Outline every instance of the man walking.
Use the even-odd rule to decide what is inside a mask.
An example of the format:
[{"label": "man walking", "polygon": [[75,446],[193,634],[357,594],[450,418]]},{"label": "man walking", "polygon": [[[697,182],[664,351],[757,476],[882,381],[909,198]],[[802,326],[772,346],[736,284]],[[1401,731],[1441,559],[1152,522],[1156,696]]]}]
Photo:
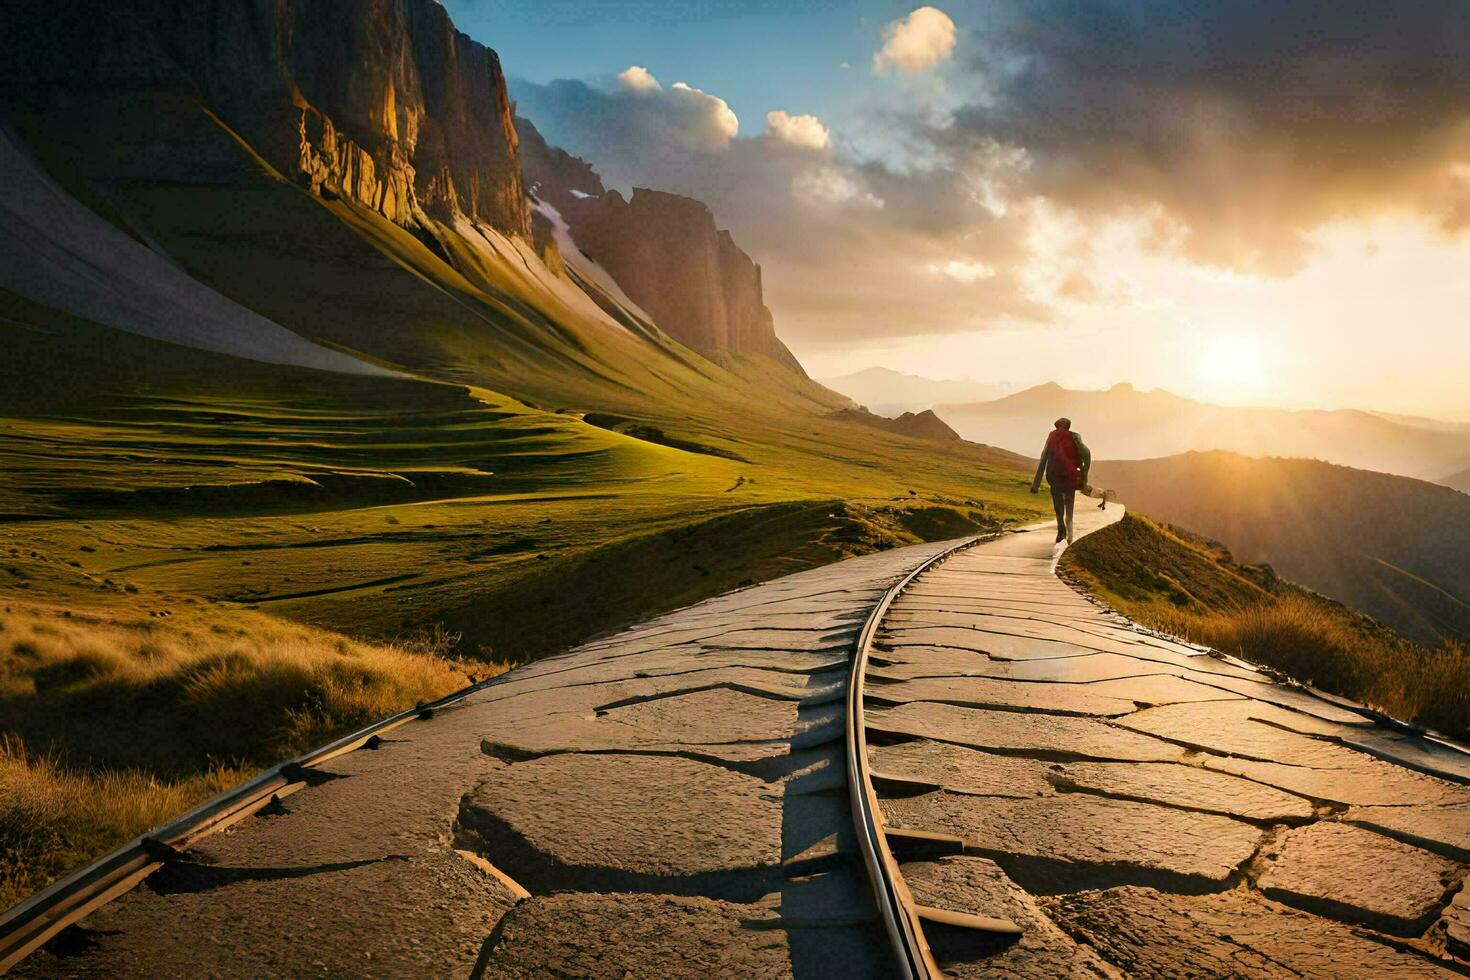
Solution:
[{"label": "man walking", "polygon": [[1031,493],[1038,493],[1043,472],[1049,485],[1058,525],[1057,542],[1073,540],[1073,513],[1076,490],[1086,486],[1091,462],[1090,451],[1080,437],[1071,430],[1071,421],[1065,417],[1056,420],[1055,427],[1046,440],[1031,488]]}]

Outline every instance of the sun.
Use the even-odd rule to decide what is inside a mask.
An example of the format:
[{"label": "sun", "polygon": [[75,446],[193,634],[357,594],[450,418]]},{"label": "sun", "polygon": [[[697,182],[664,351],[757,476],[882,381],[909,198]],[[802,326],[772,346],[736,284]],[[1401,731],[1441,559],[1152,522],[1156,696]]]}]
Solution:
[{"label": "sun", "polygon": [[1231,400],[1252,396],[1262,391],[1266,384],[1265,355],[1264,347],[1259,338],[1240,334],[1218,333],[1204,339],[1197,354],[1195,368],[1200,384],[1211,396]]}]

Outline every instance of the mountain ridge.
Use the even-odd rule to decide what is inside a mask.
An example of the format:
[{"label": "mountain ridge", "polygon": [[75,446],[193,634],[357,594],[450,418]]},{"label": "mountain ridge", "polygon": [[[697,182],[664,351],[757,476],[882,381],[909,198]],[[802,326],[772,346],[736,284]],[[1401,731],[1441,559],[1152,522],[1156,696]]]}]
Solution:
[{"label": "mountain ridge", "polygon": [[1021,452],[1035,452],[1057,416],[1069,416],[1100,459],[1154,458],[1192,451],[1224,450],[1258,456],[1318,458],[1334,463],[1433,481],[1470,463],[1470,431],[1397,421],[1374,412],[1354,409],[1326,410],[1220,406],[1192,399],[1163,389],[1140,390],[1124,382],[1102,390],[1071,390],[1051,381],[989,402],[940,406],[947,420],[965,438]]},{"label": "mountain ridge", "polygon": [[762,354],[804,375],[801,365],[777,336],[771,312],[764,302],[761,267],[737,245],[728,231],[719,228],[708,206],[693,198],[645,187],[634,187],[629,198],[606,187],[591,164],[547,143],[530,120],[517,116],[516,125],[522,135],[527,183],[536,197],[551,206],[585,256],[607,270],[626,294],[672,337],[697,351],[709,352],[725,350]]}]

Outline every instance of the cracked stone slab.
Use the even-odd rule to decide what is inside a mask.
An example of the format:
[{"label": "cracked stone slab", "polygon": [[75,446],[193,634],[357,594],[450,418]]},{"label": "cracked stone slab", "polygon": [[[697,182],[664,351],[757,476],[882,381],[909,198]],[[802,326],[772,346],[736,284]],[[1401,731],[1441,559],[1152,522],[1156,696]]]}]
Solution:
[{"label": "cracked stone slab", "polygon": [[1197,658],[1203,652],[1132,628],[1099,621],[1080,621],[1055,615],[1024,612],[937,610],[912,609],[900,601],[885,619],[885,626],[895,629],[950,627],[1052,640],[1096,648],[1101,652],[1135,652],[1138,648],[1171,656]]},{"label": "cracked stone slab", "polygon": [[[751,927],[744,923],[751,913],[747,907],[705,898],[615,893],[611,894],[564,894],[532,898],[506,915],[490,940],[484,960],[484,976],[497,978],[592,977],[707,977],[724,975],[763,978],[792,977],[792,948],[786,930]],[[834,950],[834,966],[841,961],[841,950]]]},{"label": "cracked stone slab", "polygon": [[685,758],[610,754],[568,754],[535,759],[497,769],[463,799],[460,808],[460,825],[478,838],[485,857],[534,891],[578,875],[591,881],[630,882],[637,877],[661,879],[772,869],[781,861],[782,821],[781,787],[741,773]]},{"label": "cracked stone slab", "polygon": [[300,863],[272,868],[241,868],[229,865],[175,866],[125,897],[90,914],[83,925],[98,942],[85,956],[58,957],[45,952],[36,953],[15,971],[16,976],[99,977],[198,977],[334,975],[466,976],[476,963],[487,927],[514,905],[515,899],[499,881],[445,847],[434,853],[394,860]]},{"label": "cracked stone slab", "polygon": [[1470,960],[1470,893],[1463,884],[1460,891],[1456,893],[1452,901],[1445,909],[1441,920],[1448,951],[1461,959]]},{"label": "cracked stone slab", "polygon": [[1327,746],[1334,754],[1328,757],[1336,766],[1315,768],[1238,758],[1206,757],[1200,761],[1208,768],[1237,775],[1313,799],[1348,805],[1427,806],[1464,801],[1464,788],[1343,749]]},{"label": "cracked stone slab", "polygon": [[979,798],[939,792],[911,798],[883,800],[880,804],[892,827],[947,832],[966,840],[967,846],[995,860],[1030,891],[1072,890],[1098,883],[1167,883],[1175,888],[1201,890],[1221,887],[1254,852],[1263,834],[1258,828],[1223,816],[1183,811],[1134,802],[1072,794],[1029,800]]},{"label": "cracked stone slab", "polygon": [[1360,806],[1349,809],[1341,818],[1346,822],[1361,825],[1408,843],[1462,862],[1470,862],[1470,799],[1463,803],[1440,806],[1406,807],[1382,806]]},{"label": "cracked stone slab", "polygon": [[895,676],[910,677],[944,674],[991,677],[1026,682],[1063,683],[1081,683],[1161,675],[1180,675],[1188,672],[1113,654],[1088,654],[1071,657],[1033,661],[994,660],[981,653],[940,647],[902,644],[883,649],[878,656],[894,662],[893,666],[882,668],[882,673]]},{"label": "cracked stone slab", "polygon": [[1148,707],[1175,704],[1189,704],[1212,701],[1238,700],[1243,696],[1208,684],[1169,674],[1150,674],[1138,676],[1088,682],[1085,688],[1095,693],[1129,700],[1139,706]]},{"label": "cracked stone slab", "polygon": [[1147,709],[1119,720],[1118,724],[1133,730],[1157,736],[1201,751],[1316,768],[1342,768],[1348,756],[1365,757],[1341,749],[1322,740],[1272,723],[1288,713],[1268,705],[1247,700],[1185,705],[1172,705]]},{"label": "cracked stone slab", "polygon": [[[525,754],[571,751],[603,751],[620,749],[697,747],[704,753],[735,761],[754,761],[778,752],[774,746],[813,726],[794,701],[773,699],[733,690],[709,690],[630,705],[597,713],[595,707],[629,689],[615,685],[538,692],[486,706],[478,733],[488,742]],[[841,711],[839,706],[810,711],[812,717],[830,722]]]},{"label": "cracked stone slab", "polygon": [[1160,978],[1230,977],[1242,980],[1275,980],[1290,975],[1309,977],[1391,977],[1404,980],[1448,980],[1461,975],[1419,956],[1367,938],[1349,927],[1305,913],[1277,906],[1241,889],[1203,896],[1165,894],[1150,888],[1122,887],[1101,891],[1090,891],[1046,901],[1043,905],[1063,929],[1129,975]]},{"label": "cracked stone slab", "polygon": [[938,676],[986,676],[996,670],[1001,661],[993,661],[983,653],[947,648],[920,646],[879,646],[869,657],[869,678],[880,676],[885,678],[908,679]]},{"label": "cracked stone slab", "polygon": [[892,607],[909,612],[940,611],[958,611],[971,613],[1034,616],[1042,615],[1053,619],[1091,623],[1112,623],[1127,622],[1119,614],[1110,612],[1074,596],[1070,599],[1061,596],[1042,598],[1025,598],[1009,596],[963,597],[942,594],[943,590],[925,589],[922,581],[916,586],[911,586]]},{"label": "cracked stone slab", "polygon": [[[1300,688],[1272,682],[1264,675],[1244,677],[1222,675],[1209,683],[1249,698],[1289,710],[1296,715],[1297,721],[1295,726],[1298,730],[1309,731],[1313,720],[1333,723],[1337,726],[1353,726],[1364,730],[1374,723],[1363,715],[1343,708]],[[1342,728],[1333,728],[1333,732],[1340,732]]]},{"label": "cracked stone slab", "polygon": [[879,712],[870,710],[867,715],[869,729],[952,742],[980,749],[1010,751],[1017,753],[1083,759],[1154,762],[1173,762],[1183,757],[1184,751],[1176,745],[1092,719],[967,708],[938,704],[909,704]]},{"label": "cracked stone slab", "polygon": [[1411,769],[1463,784],[1470,784],[1470,754],[1443,746],[1419,737],[1377,728],[1366,728],[1342,733],[1338,737],[1342,744],[1357,750]]},{"label": "cracked stone slab", "polygon": [[[712,679],[737,681],[774,691],[795,689],[810,683],[813,675],[829,673],[835,678],[846,669],[848,661],[846,657],[798,658],[788,652],[766,651],[707,651],[695,645],[614,661],[595,661],[568,667],[562,673],[491,686],[469,699],[471,704],[492,704],[533,693],[595,685],[634,684],[643,680],[648,691],[672,690],[680,685],[679,678],[686,678],[689,686],[707,683]],[[633,696],[641,692],[636,688],[619,692],[621,697]]]},{"label": "cracked stone slab", "polygon": [[1054,778],[1058,784],[1109,796],[1212,812],[1258,822],[1305,821],[1315,814],[1312,805],[1303,798],[1234,776],[1188,765],[1139,763],[1069,763],[1060,767]]},{"label": "cracked stone slab", "polygon": [[896,645],[918,645],[946,647],[983,653],[994,659],[1025,660],[1084,655],[1098,651],[1078,644],[1040,637],[993,632],[957,627],[936,627],[915,626],[884,629],[881,635],[884,642]]},{"label": "cracked stone slab", "polygon": [[808,629],[779,630],[760,628],[735,629],[701,641],[704,646],[729,650],[742,649],[783,650],[797,652],[827,652],[852,649],[858,630],[854,627],[824,632],[818,632]]},{"label": "cracked stone slab", "polygon": [[1024,930],[1019,938],[992,938],[947,936],[935,926],[926,927],[927,937],[947,975],[956,978],[1015,977],[1023,980],[1062,977],[1121,978],[1115,969],[1061,931],[1045,914],[1030,895],[1013,882],[997,864],[985,858],[958,855],[931,861],[903,864],[903,877],[919,903],[934,908],[1012,920]]},{"label": "cracked stone slab", "polygon": [[990,754],[944,742],[919,740],[886,746],[869,744],[870,764],[875,773],[915,779],[965,794],[1022,798],[1052,795],[1054,791],[1048,776],[1057,768],[1057,764],[1022,758]]},{"label": "cracked stone slab", "polygon": [[1419,935],[1438,915],[1447,895],[1463,876],[1465,866],[1359,827],[1335,822],[1322,822],[1287,832],[1262,853],[1264,863],[1255,883],[1267,897],[1328,917],[1365,925],[1403,936]]},{"label": "cracked stone slab", "polygon": [[1088,716],[1121,716],[1137,709],[1134,702],[1100,694],[1080,685],[1023,684],[988,678],[970,677],[924,678],[868,689],[869,699],[877,698],[890,703],[919,702],[942,702],[961,706]]}]

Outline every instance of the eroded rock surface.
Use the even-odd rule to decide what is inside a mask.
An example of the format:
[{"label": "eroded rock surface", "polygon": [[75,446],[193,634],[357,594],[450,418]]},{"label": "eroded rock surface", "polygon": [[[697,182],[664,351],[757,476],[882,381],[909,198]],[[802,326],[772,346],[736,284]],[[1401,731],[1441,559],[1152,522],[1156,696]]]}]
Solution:
[{"label": "eroded rock surface", "polygon": [[943,831],[965,839],[968,847],[997,861],[1026,886],[1041,891],[1071,890],[1100,882],[1166,882],[1173,888],[1197,891],[1223,887],[1241,863],[1251,857],[1263,834],[1259,828],[1224,817],[1075,794],[1032,800],[985,799],[940,792],[919,797],[885,800],[882,805],[892,827]]},{"label": "eroded rock surface", "polygon": [[1217,813],[1258,822],[1305,821],[1314,815],[1313,805],[1303,798],[1239,778],[1187,765],[1139,763],[1070,763],[1059,769],[1054,781],[1068,788],[1114,797]]},{"label": "eroded rock surface", "polygon": [[1071,939],[1053,923],[1028,893],[1013,882],[997,864],[982,857],[959,856],[903,865],[903,875],[919,904],[939,909],[1011,920],[1024,930],[1021,936],[989,939],[936,933],[929,938],[936,947],[936,957],[946,972],[955,977],[1019,977],[1023,978],[1084,977],[1121,977],[1120,973],[1089,949]]},{"label": "eroded rock surface", "polygon": [[490,857],[519,848],[528,850],[514,861],[524,885],[546,892],[578,881],[585,887],[625,887],[639,881],[646,890],[697,890],[708,893],[753,891],[756,896],[768,890],[760,873],[777,867],[781,857],[782,788],[752,776],[676,756],[566,753],[522,762],[497,769],[461,802],[460,824]]},{"label": "eroded rock surface", "polygon": [[948,741],[981,749],[1027,755],[1038,758],[1070,758],[1148,762],[1173,761],[1183,757],[1183,750],[1172,744],[1105,723],[1084,718],[965,708],[944,704],[906,704],[883,712],[869,711],[869,728],[880,731]]},{"label": "eroded rock surface", "polygon": [[1338,923],[1270,903],[1242,889],[1204,896],[1173,895],[1138,886],[1068,895],[1045,904],[1066,931],[1091,946],[1108,961],[1133,976],[1162,978],[1227,977],[1273,980],[1284,976],[1335,977],[1449,978],[1460,975],[1434,961],[1376,941]]},{"label": "eroded rock surface", "polygon": [[1459,885],[1466,867],[1362,828],[1335,822],[1323,822],[1284,834],[1263,855],[1263,868],[1255,883],[1268,897],[1334,918],[1364,923],[1405,937],[1419,934],[1437,917],[1449,893]]}]

